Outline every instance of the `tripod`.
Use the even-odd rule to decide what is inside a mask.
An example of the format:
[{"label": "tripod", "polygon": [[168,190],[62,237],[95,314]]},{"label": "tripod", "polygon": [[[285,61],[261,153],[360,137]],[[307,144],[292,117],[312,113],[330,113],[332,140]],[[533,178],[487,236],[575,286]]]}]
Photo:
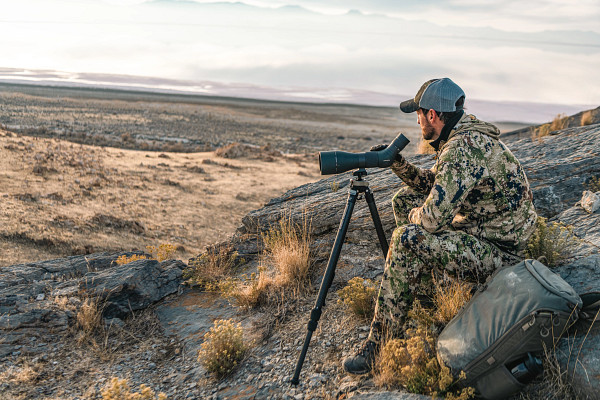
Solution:
[{"label": "tripod", "polygon": [[346,206],[329,259],[327,267],[322,280],[318,296],[314,307],[310,315],[310,319],[307,327],[308,331],[297,364],[294,375],[291,381],[291,385],[298,385],[299,381],[299,377],[313,332],[316,330],[324,306],[327,293],[333,281],[335,274],[335,270],[353,211],[357,199],[361,193],[364,193],[377,234],[384,257],[387,257],[389,247],[375,203],[374,197],[367,181],[363,180],[367,173],[366,169],[362,168],[352,172],[356,179],[351,179],[349,193]]}]

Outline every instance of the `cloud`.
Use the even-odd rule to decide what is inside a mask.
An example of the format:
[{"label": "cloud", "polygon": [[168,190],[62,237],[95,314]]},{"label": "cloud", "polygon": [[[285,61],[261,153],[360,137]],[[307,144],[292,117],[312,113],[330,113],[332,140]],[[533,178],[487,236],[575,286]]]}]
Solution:
[{"label": "cloud", "polygon": [[[600,33],[581,31],[512,32],[474,26],[468,20],[487,13],[486,18],[508,18],[521,9],[525,18],[532,18],[534,4],[552,8],[561,5],[549,0],[528,3],[505,0],[490,2],[487,7],[469,0],[451,0],[448,7],[444,2],[429,0],[423,2],[361,1],[260,1],[262,8],[237,3],[201,4],[171,0],[152,1],[145,4],[116,7],[99,0],[57,1],[22,0],[13,4],[0,27],[0,47],[4,50],[0,67],[46,69],[64,71],[132,75],[196,81],[240,82],[282,88],[293,86],[370,90],[388,93],[412,94],[424,80],[438,76],[450,76],[468,87],[471,98],[551,102],[600,103],[600,93],[595,93],[587,81],[600,69]],[[299,4],[308,9],[324,3],[339,11],[357,7],[362,13],[329,15],[290,8],[274,8],[288,4]],[[428,18],[430,22],[361,14],[378,11],[393,13],[401,9],[404,16]],[[433,18],[450,12],[457,26],[442,26],[449,16]],[[578,13],[593,6],[591,2],[584,1]],[[548,11],[543,18],[559,18]]]}]

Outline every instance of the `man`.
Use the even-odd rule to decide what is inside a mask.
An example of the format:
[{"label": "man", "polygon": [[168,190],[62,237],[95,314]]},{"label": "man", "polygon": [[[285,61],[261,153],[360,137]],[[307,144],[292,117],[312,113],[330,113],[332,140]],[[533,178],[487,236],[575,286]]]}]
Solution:
[{"label": "man", "polygon": [[[493,125],[479,120],[463,111],[465,95],[462,89],[448,78],[430,80],[422,85],[415,98],[402,102],[399,108],[406,113],[416,112],[423,136],[437,152],[437,161],[431,170],[420,169],[398,155],[391,168],[406,184],[393,198],[393,208],[397,226],[392,237],[369,336],[357,354],[344,360],[343,366],[348,373],[363,374],[370,371],[377,354],[384,331],[401,336],[407,314],[416,298],[427,298],[432,292],[432,275],[447,276],[481,283],[495,270],[501,266],[518,262],[522,257],[528,240],[535,228],[536,215],[528,182],[520,163],[499,139],[499,130]],[[371,150],[382,150],[386,145],[379,145]]]}]

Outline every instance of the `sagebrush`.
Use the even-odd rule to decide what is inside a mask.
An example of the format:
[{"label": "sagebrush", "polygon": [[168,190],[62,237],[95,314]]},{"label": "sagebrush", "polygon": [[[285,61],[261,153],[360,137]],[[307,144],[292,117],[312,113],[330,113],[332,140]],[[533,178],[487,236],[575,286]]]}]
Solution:
[{"label": "sagebrush", "polygon": [[375,301],[377,290],[375,283],[369,279],[365,279],[358,277],[356,277],[349,280],[347,285],[337,292],[339,298],[339,302],[347,306],[348,308],[353,314],[362,319],[368,320],[373,317]]},{"label": "sagebrush", "polygon": [[[384,386],[390,388],[403,388],[410,392],[435,396],[443,396],[447,399],[460,400],[468,399],[474,397],[474,389],[470,387],[459,389],[455,386],[457,382],[452,376],[448,367],[439,364],[436,355],[436,348],[438,328],[450,321],[471,298],[471,284],[446,277],[442,279],[433,279],[432,309],[422,306],[420,301],[416,299],[408,315],[408,326],[413,326],[404,332],[404,338],[385,338],[375,369],[375,383],[379,386]],[[464,375],[460,375],[459,379],[464,379]]]},{"label": "sagebrush", "polygon": [[244,342],[242,325],[231,320],[217,320],[207,333],[204,336],[204,340],[198,355],[198,359],[207,370],[212,373],[221,378],[230,374],[243,358],[247,350],[247,346]]},{"label": "sagebrush", "polygon": [[[439,364],[435,355],[436,338],[425,327],[421,326],[415,329],[408,329],[405,339],[389,339],[383,345],[376,365],[375,382],[378,386],[384,386],[390,388],[396,388],[401,387],[412,393],[427,394],[435,397],[443,395],[447,399],[468,399],[474,396],[474,389],[469,387],[459,390],[454,390],[455,381],[448,367]],[[465,379],[463,374],[460,379]]]},{"label": "sagebrush", "polygon": [[140,385],[140,392],[132,392],[132,390],[127,379],[120,379],[114,376],[101,392],[102,398],[104,400],[167,400],[167,395],[161,392],[157,394],[149,387],[143,384]]}]

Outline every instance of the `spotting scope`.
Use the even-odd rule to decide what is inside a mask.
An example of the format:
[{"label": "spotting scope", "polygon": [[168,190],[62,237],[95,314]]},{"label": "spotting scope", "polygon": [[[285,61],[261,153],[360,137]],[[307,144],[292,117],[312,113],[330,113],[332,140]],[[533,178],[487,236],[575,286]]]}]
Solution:
[{"label": "spotting scope", "polygon": [[410,142],[401,132],[384,150],[378,151],[372,151],[361,153],[354,153],[339,151],[327,151],[319,153],[319,162],[320,170],[322,175],[338,174],[353,169],[378,167],[382,168],[389,167],[394,162],[396,155]]}]

